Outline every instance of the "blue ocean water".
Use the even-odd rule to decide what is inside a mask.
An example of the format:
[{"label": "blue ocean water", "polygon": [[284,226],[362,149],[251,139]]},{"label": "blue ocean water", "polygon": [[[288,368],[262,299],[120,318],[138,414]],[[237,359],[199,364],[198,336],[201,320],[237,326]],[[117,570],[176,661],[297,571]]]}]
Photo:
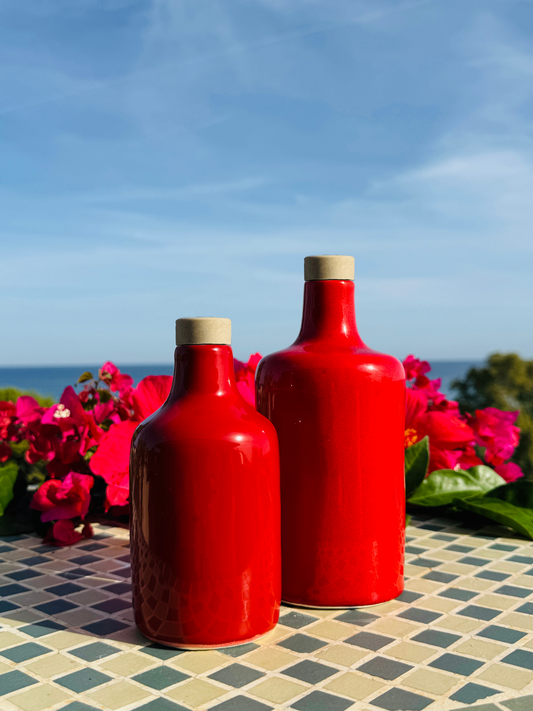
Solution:
[{"label": "blue ocean water", "polygon": [[[61,394],[66,386],[75,384],[82,372],[89,371],[97,375],[99,365],[87,365],[73,366],[0,368],[0,387],[15,387],[25,390],[35,391],[42,395],[52,396],[55,400],[59,400]],[[450,383],[456,378],[464,376],[469,368],[480,364],[480,361],[431,361],[432,369],[428,375],[431,379],[438,378],[442,379],[441,391],[452,398]],[[136,384],[147,375],[172,375],[174,365],[170,362],[166,364],[124,365],[117,364],[121,371],[132,376]]]}]

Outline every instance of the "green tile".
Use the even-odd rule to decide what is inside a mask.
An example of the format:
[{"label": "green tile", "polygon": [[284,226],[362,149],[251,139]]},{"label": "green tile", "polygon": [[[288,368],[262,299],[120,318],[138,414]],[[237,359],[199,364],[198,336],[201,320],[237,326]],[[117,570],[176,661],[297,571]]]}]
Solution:
[{"label": "green tile", "polygon": [[0,655],[16,663],[20,663],[53,651],[50,649],[36,643],[30,642],[29,643],[25,643],[0,652]]},{"label": "green tile", "polygon": [[72,650],[69,650],[68,653],[89,662],[92,662],[123,651],[119,649],[107,644],[99,642],[95,642]]},{"label": "green tile", "polygon": [[178,683],[190,677],[189,676],[170,667],[163,665],[142,673],[141,673],[131,678],[136,682],[157,690],[161,690]]},{"label": "green tile", "polygon": [[96,687],[111,680],[112,677],[90,668],[85,668],[54,680],[54,683],[58,684],[76,693],[80,693]]},{"label": "green tile", "polygon": [[28,686],[38,683],[37,681],[28,675],[17,670],[9,672],[0,675],[0,696],[11,693],[11,692],[22,689]]}]

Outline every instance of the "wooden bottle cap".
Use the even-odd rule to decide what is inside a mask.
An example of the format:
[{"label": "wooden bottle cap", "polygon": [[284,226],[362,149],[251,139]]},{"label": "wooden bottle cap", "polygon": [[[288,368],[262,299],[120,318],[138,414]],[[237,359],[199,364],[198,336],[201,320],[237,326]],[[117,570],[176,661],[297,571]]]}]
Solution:
[{"label": "wooden bottle cap", "polygon": [[176,320],[176,345],[209,344],[231,345],[231,320],[226,318],[214,318],[204,317],[202,318],[181,318]]},{"label": "wooden bottle cap", "polygon": [[318,256],[307,256],[304,260],[304,277],[305,281],[320,280],[354,280],[355,272],[355,264],[353,256],[332,255],[320,255]]}]

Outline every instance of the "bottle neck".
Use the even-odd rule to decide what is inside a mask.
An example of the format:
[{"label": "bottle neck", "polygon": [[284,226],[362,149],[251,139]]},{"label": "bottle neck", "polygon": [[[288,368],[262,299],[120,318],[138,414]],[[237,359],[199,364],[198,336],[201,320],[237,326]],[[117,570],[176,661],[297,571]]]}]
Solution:
[{"label": "bottle neck", "polygon": [[176,347],[175,354],[173,382],[169,400],[172,401],[189,394],[195,394],[221,396],[232,394],[238,394],[235,377],[232,348],[227,345],[218,345],[205,344],[201,345],[183,345]]},{"label": "bottle neck", "polygon": [[347,280],[318,280],[305,282],[302,324],[297,342],[319,339],[348,341],[357,345],[364,346],[357,330],[355,314],[354,291],[354,282]]}]

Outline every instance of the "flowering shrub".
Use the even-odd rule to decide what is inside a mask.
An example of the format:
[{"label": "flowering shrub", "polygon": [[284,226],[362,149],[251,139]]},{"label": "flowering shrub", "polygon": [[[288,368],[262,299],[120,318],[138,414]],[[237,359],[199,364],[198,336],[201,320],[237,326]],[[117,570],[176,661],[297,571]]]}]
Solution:
[{"label": "flowering shrub", "polygon": [[[46,408],[30,396],[21,396],[14,402],[0,402],[0,517],[12,497],[14,484],[22,469],[16,466],[15,454],[23,452],[26,464],[46,466],[46,478],[34,492],[30,507],[46,526],[45,541],[57,545],[69,545],[93,534],[87,514],[123,515],[129,512],[129,454],[132,436],[137,426],[164,403],[170,391],[172,380],[171,376],[148,376],[133,388],[133,379],[110,362],[105,362],[96,376],[88,372],[81,374],[75,389],[70,386],[65,389],[58,404]],[[509,461],[519,441],[519,428],[514,425],[518,413],[487,408],[462,416],[456,402],[448,400],[440,390],[441,381],[429,379],[430,365],[410,355],[403,361],[407,379],[405,446],[406,450],[406,483],[408,503],[415,506],[453,506],[456,512],[464,503],[463,510],[472,505],[472,497],[492,494],[508,482],[514,482],[524,475],[519,466]],[[249,404],[255,405],[254,376],[261,355],[255,353],[246,363],[234,360],[238,391]],[[517,508],[511,501],[513,492],[506,491],[507,500],[497,499],[502,505]],[[513,526],[508,508],[506,521],[485,512],[485,516]],[[533,513],[530,530],[522,524],[521,532],[533,538]]]},{"label": "flowering shrub", "polygon": [[448,400],[439,390],[441,379],[430,380],[426,375],[431,369],[429,364],[409,355],[403,363],[407,378],[405,447],[409,447],[428,436],[430,454],[428,472],[443,469],[464,469],[483,464],[490,465],[507,483],[524,476],[518,465],[508,461],[512,456],[519,442],[519,428],[513,425],[520,412],[506,412],[489,407],[461,417],[457,402]]}]

